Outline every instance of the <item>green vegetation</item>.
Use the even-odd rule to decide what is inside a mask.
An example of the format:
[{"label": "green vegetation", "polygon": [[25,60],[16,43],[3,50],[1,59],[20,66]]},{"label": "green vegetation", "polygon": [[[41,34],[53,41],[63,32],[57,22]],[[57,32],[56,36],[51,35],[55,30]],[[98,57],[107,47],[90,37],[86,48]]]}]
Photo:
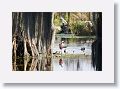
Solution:
[{"label": "green vegetation", "polygon": [[78,54],[62,54],[62,55],[61,57],[61,54],[57,55],[59,54],[56,54],[52,56],[56,59],[58,58],[58,59],[62,57],[63,58],[63,59],[66,58],[71,59],[74,58],[72,59],[77,58],[90,58],[92,56],[90,55]]},{"label": "green vegetation", "polygon": [[[92,21],[93,15],[92,14],[94,13],[86,12],[56,12],[54,15],[54,21],[53,21],[55,25],[56,26],[57,26],[61,27],[63,22],[62,23],[61,17],[67,22],[67,26],[68,28],[64,30],[69,30],[68,34],[69,33],[70,33],[80,36],[92,36],[90,35],[94,36],[95,34],[95,30],[93,29],[93,25]],[[60,31],[57,31],[57,33],[60,33]],[[91,25],[92,22],[92,27]]]}]

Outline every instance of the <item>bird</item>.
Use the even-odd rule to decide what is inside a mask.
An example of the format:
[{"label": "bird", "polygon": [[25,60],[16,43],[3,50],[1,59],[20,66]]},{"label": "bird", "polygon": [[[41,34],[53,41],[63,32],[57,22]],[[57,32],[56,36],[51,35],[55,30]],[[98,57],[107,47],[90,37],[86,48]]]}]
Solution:
[{"label": "bird", "polygon": [[85,51],[85,47],[83,47],[82,46],[81,51]]},{"label": "bird", "polygon": [[62,49],[67,47],[64,43],[64,41],[61,41],[60,45],[59,43],[59,47],[61,51],[61,57],[62,55]]},{"label": "bird", "polygon": [[64,43],[64,41],[63,41],[59,44],[59,47],[62,51],[62,49],[67,47]]},{"label": "bird", "polygon": [[85,47],[82,47],[80,50],[82,51],[85,56]]}]

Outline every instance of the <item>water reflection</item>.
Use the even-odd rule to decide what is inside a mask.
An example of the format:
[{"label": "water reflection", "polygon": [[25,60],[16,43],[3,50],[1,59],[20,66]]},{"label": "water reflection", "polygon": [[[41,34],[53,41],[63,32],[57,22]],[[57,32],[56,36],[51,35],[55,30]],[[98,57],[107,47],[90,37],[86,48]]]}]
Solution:
[{"label": "water reflection", "polygon": [[[56,38],[53,50],[54,54],[55,52],[59,53],[55,55],[57,56],[53,57],[52,61],[53,67],[53,71],[94,71],[94,68],[92,67],[91,60],[91,45],[94,40],[92,39],[88,39],[84,38],[86,39],[76,38],[64,38],[60,37],[62,38]],[[63,41],[66,43],[67,47],[68,48],[63,48],[62,51],[59,49],[59,44],[62,40]]]},{"label": "water reflection", "polygon": [[91,60],[89,59],[63,59],[63,63],[61,64],[59,64],[59,59],[54,59],[53,62],[53,71],[94,71],[94,70],[91,64]]},{"label": "water reflection", "polygon": [[[18,58],[16,62],[16,71],[24,71],[22,70],[27,71],[94,71],[94,68],[92,67],[91,60],[91,45],[94,40],[90,39],[72,38],[64,38],[60,37],[62,38],[56,38],[54,46],[52,50],[53,51],[53,55],[51,56],[45,56],[45,54],[40,54],[40,55],[36,57],[22,58]],[[60,49],[59,47],[59,43],[62,41],[64,41],[65,45],[67,45],[66,48]]]}]

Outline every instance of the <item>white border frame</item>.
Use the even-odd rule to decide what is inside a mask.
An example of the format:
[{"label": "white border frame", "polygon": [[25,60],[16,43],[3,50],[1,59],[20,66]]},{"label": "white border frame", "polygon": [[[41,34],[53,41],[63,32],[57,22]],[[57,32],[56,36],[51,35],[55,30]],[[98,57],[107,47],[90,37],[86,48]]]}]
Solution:
[{"label": "white border frame", "polygon": [[[1,22],[0,29],[1,29],[0,36],[0,43],[1,41],[0,48],[0,81],[4,83],[114,83],[114,3],[111,1],[113,0],[106,1],[108,0],[75,0],[45,0],[39,1],[41,0],[9,0],[11,1],[5,0],[0,0],[0,24]],[[62,72],[58,71],[49,71],[44,72],[34,71],[22,71],[24,72],[16,71],[12,71],[12,53],[11,49],[12,45],[12,12],[68,12],[66,11],[75,12],[102,12],[102,67],[103,65],[102,71],[66,71]]]}]

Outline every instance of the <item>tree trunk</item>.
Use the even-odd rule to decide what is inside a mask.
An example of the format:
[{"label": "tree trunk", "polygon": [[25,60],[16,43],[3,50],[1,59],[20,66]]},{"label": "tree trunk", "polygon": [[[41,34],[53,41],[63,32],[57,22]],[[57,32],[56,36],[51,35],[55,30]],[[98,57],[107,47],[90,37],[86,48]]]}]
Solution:
[{"label": "tree trunk", "polygon": [[[12,18],[13,16],[13,21],[12,34],[14,35],[16,32],[18,37],[19,38],[13,38],[13,60],[13,70],[16,70],[16,66],[19,66],[20,60],[21,59],[17,59],[17,65],[16,62],[16,57],[22,57],[23,56],[19,55],[24,53],[24,57],[23,60],[24,62],[24,68],[20,70],[25,70],[23,71],[29,70],[31,71],[36,70],[51,70],[50,65],[51,67],[51,59],[50,54],[51,56],[51,51],[52,33],[52,29],[51,31],[52,23],[52,13],[50,12],[42,12],[38,13],[26,12],[13,12]],[[21,53],[18,55],[17,56],[16,51]],[[20,45],[20,42],[22,42],[25,44]],[[24,50],[21,51],[20,47],[22,47]],[[20,49],[17,49],[16,45],[18,45],[18,48]],[[21,34],[21,36],[20,36],[17,34]],[[19,70],[21,69],[17,69]],[[20,39],[22,40],[19,40]]]},{"label": "tree trunk", "polygon": [[96,33],[96,41],[92,43],[92,61],[93,67],[96,69],[94,70],[101,71],[102,71],[102,13],[101,12],[97,12],[96,15],[97,16],[94,24],[95,25]]},{"label": "tree trunk", "polygon": [[16,49],[17,51],[16,44],[16,38],[14,36],[13,41],[13,57],[14,55],[13,59],[14,63],[13,61],[13,70],[16,71]]},{"label": "tree trunk", "polygon": [[70,26],[70,12],[68,12],[68,26]]}]

